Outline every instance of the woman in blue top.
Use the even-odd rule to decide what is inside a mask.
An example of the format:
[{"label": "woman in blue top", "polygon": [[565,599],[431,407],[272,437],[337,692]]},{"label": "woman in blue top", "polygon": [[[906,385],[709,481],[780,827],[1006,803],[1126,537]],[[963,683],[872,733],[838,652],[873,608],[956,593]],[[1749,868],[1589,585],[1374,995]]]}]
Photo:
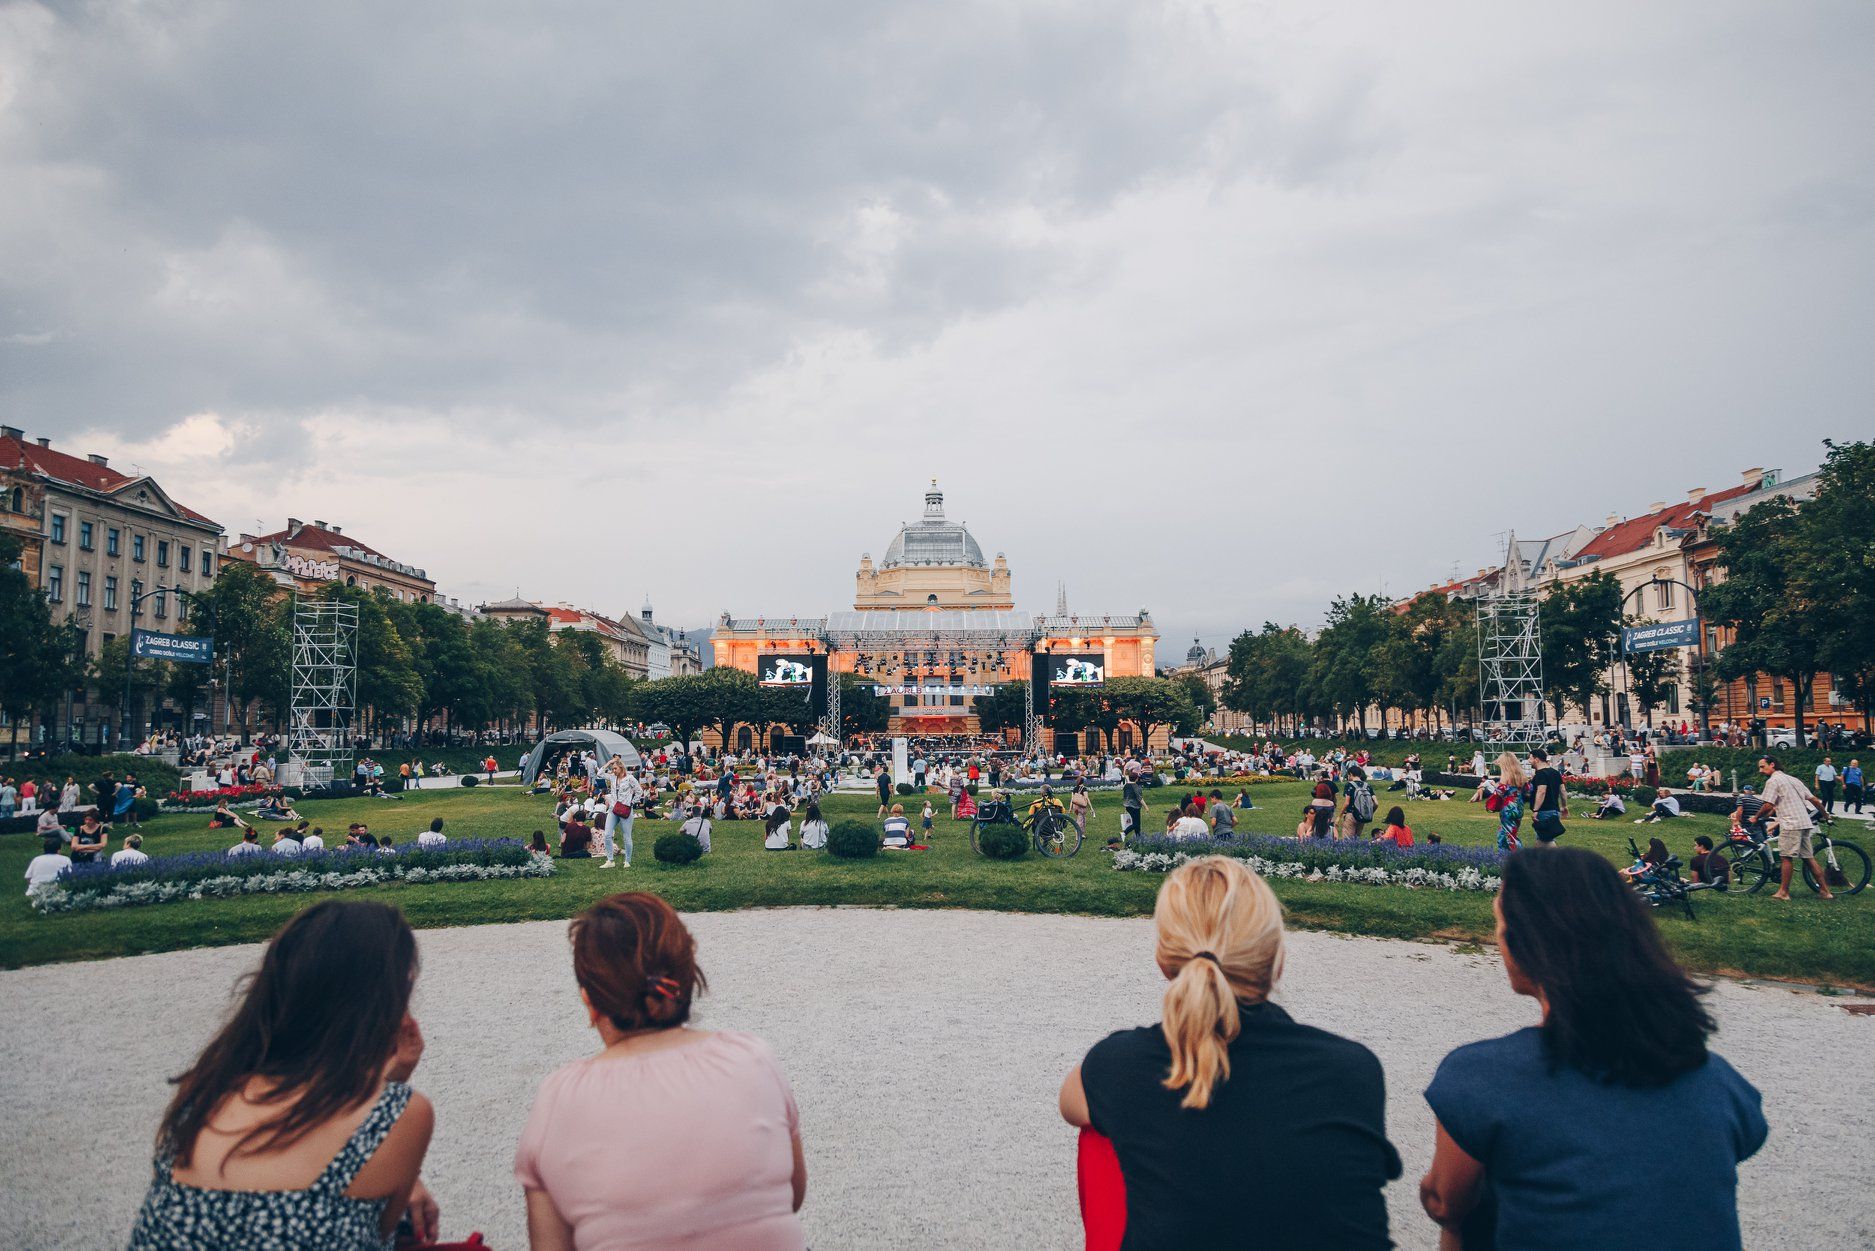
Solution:
[{"label": "woman in blue top", "polygon": [[1509,855],[1495,903],[1500,951],[1512,989],[1539,1001],[1542,1024],[1456,1049],[1444,1059],[1425,1095],[1437,1118],[1435,1159],[1420,1185],[1423,1207],[1447,1232],[1445,1246],[1668,1251],[1735,1251],[1742,1246],[1736,1204],[1737,1164],[1757,1152],[1768,1134],[1759,1093],[1706,1044],[1716,1025],[1699,1001],[1703,991],[1671,960],[1644,904],[1604,858],[1585,850],[1551,847]]}]

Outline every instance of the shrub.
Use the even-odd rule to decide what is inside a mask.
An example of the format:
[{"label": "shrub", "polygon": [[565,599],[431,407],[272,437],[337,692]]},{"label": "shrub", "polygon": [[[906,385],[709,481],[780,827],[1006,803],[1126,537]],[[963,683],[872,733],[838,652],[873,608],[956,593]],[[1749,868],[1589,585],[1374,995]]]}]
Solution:
[{"label": "shrub", "polygon": [[827,850],[836,857],[853,859],[874,857],[880,853],[881,836],[874,827],[864,821],[843,821],[833,826],[829,833]]},{"label": "shrub", "polygon": [[461,775],[460,786],[471,788],[480,784],[481,780],[478,776],[472,773]]},{"label": "shrub", "polygon": [[914,787],[911,783],[901,782],[896,784],[896,793],[900,795],[912,795],[915,791]]},{"label": "shrub", "polygon": [[985,828],[979,837],[979,845],[986,857],[1003,860],[1018,860],[1028,851],[1029,837],[1026,831],[1018,827],[1006,825],[997,825]]},{"label": "shrub", "polygon": [[662,835],[655,841],[653,849],[654,858],[662,863],[680,865],[694,863],[704,854],[700,841],[690,834],[674,832]]}]

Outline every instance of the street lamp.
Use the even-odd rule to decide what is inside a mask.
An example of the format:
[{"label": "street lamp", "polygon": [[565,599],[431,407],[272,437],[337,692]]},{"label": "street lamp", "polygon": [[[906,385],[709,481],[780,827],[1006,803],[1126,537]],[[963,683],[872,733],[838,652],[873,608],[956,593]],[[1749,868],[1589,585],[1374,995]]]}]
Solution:
[{"label": "street lamp", "polygon": [[159,586],[131,596],[129,604],[130,631],[127,640],[126,669],[120,716],[119,751],[124,750],[124,743],[130,738],[130,695],[134,668],[136,627],[142,601],[157,596],[172,594],[206,609],[209,617],[209,635],[212,639],[217,622],[214,601],[196,592],[179,587]]},{"label": "street lamp", "polygon": [[[1685,589],[1693,615],[1691,619],[1694,623],[1703,665],[1704,661],[1704,628],[1698,605],[1698,592],[1693,586],[1681,579],[1657,577],[1639,585],[1622,597],[1621,610],[1625,618],[1627,601],[1638,595],[1648,586],[1676,585]],[[1710,740],[1709,701],[1701,698],[1699,711],[1702,739]],[[1627,650],[1625,645],[1622,650],[1622,658],[1624,685],[1628,686],[1631,700],[1631,684],[1627,661]]]}]

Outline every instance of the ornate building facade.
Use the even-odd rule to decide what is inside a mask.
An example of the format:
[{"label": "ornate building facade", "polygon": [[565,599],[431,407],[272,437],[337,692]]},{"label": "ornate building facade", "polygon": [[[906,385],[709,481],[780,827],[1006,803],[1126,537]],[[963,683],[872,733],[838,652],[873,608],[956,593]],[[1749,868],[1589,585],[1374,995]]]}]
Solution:
[{"label": "ornate building facade", "polygon": [[709,641],[714,664],[755,672],[762,654],[827,654],[832,674],[852,674],[882,689],[891,702],[890,727],[896,733],[932,735],[976,732],[982,727],[974,705],[1003,683],[1028,680],[1035,652],[1066,652],[1102,656],[1107,677],[1154,675],[1158,634],[1149,612],[1086,615],[1070,613],[1062,596],[1054,614],[1032,614],[1015,610],[1010,569],[1002,552],[989,561],[967,527],[946,517],[943,495],[934,481],[926,494],[922,519],[902,527],[875,567],[869,552],[861,556],[852,609],[815,617],[737,617],[724,612]]}]

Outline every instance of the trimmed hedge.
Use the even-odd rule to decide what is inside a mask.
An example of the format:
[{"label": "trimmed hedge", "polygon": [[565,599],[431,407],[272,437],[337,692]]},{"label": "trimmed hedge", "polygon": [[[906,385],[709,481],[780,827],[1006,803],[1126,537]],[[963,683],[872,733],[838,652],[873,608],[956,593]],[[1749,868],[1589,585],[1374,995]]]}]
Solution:
[{"label": "trimmed hedge", "polygon": [[662,835],[655,841],[653,848],[654,859],[662,863],[676,865],[694,864],[704,854],[700,841],[690,834],[675,832]]},{"label": "trimmed hedge", "polygon": [[833,825],[830,830],[826,849],[834,856],[847,859],[859,859],[875,857],[881,853],[881,834],[871,825],[862,821],[847,820]]},{"label": "trimmed hedge", "polygon": [[986,858],[1002,860],[1019,860],[1027,853],[1030,844],[1028,832],[1018,827],[1007,825],[996,825],[985,828],[979,837],[978,844]]}]

